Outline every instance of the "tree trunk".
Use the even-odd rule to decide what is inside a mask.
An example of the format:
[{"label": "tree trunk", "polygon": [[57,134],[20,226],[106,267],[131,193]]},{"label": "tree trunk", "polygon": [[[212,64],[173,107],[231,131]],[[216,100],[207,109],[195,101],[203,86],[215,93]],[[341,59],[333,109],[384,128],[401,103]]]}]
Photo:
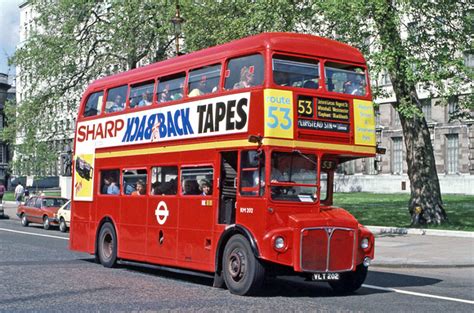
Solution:
[{"label": "tree trunk", "polygon": [[412,219],[412,225],[440,224],[448,219],[443,206],[441,194],[433,150],[428,127],[425,118],[421,116],[406,117],[401,114],[399,114],[404,136],[404,140],[406,149],[406,159],[408,167],[408,175],[411,187],[411,196],[409,202],[409,209]]},{"label": "tree trunk", "polygon": [[382,45],[382,49],[386,56],[386,66],[391,78],[394,93],[397,101],[391,105],[396,109],[400,117],[407,154],[406,158],[411,188],[411,195],[408,208],[412,218],[412,225],[439,224],[448,219],[443,207],[430,134],[425,118],[416,113],[404,114],[398,110],[402,107],[410,107],[417,106],[420,112],[421,108],[417,99],[415,83],[409,79],[410,65],[407,60],[406,53],[400,34],[399,26],[394,17],[398,14],[391,0],[382,0],[373,3],[372,13],[376,24]]}]

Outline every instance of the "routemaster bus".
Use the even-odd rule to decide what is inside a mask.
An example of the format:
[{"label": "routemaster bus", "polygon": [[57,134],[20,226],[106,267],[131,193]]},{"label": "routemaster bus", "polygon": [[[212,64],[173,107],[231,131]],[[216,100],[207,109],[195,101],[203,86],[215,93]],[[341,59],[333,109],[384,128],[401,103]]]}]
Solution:
[{"label": "routemaster bus", "polygon": [[337,292],[351,292],[359,288],[366,278],[368,266],[374,257],[374,236],[348,212],[332,205],[335,168],[345,161],[376,155],[375,122],[366,61],[357,49],[335,41],[310,35],[287,33],[264,33],[195,52],[97,80],[88,87],[81,100],[75,136],[72,214],[70,249],[91,253],[106,267],[112,267],[118,262],[213,276],[215,287],[227,287],[231,293],[243,295],[256,293],[267,275],[299,275],[314,281],[328,282]]}]

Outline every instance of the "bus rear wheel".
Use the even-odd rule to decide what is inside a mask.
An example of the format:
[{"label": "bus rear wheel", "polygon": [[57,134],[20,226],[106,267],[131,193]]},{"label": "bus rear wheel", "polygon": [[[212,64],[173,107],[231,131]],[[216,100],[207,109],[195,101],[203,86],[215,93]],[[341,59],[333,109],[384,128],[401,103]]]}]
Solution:
[{"label": "bus rear wheel", "polygon": [[265,269],[259,260],[255,257],[247,239],[241,235],[234,235],[228,242],[224,250],[222,267],[225,284],[231,293],[239,295],[251,295],[256,293],[262,285],[265,277]]},{"label": "bus rear wheel", "polygon": [[357,266],[356,271],[342,273],[339,281],[328,282],[335,292],[340,294],[344,294],[353,292],[359,289],[364,282],[367,276],[368,268],[362,264]]},{"label": "bus rear wheel", "polygon": [[117,239],[115,230],[112,224],[106,221],[101,228],[97,244],[98,244],[98,257],[100,262],[104,267],[111,268],[116,265],[117,257]]}]

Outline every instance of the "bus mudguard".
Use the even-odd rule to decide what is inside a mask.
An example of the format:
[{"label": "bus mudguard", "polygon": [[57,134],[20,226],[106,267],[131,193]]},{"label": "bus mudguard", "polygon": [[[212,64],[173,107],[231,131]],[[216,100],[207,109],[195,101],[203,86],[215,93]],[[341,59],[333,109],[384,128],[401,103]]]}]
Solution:
[{"label": "bus mudguard", "polygon": [[220,237],[217,247],[216,252],[216,258],[215,262],[216,272],[221,271],[221,262],[223,255],[224,249],[227,242],[232,236],[236,234],[240,234],[244,236],[249,242],[253,252],[256,258],[260,257],[259,249],[252,233],[245,227],[241,225],[237,224],[228,225],[225,230]]}]

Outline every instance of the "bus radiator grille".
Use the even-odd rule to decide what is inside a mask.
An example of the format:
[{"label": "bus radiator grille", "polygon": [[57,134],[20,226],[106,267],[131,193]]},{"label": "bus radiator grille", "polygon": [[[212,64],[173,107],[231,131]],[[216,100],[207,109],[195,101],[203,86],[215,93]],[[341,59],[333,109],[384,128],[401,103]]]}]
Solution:
[{"label": "bus radiator grille", "polygon": [[302,230],[301,235],[301,267],[303,271],[320,272],[331,272],[348,271],[353,269],[354,258],[356,239],[355,230],[350,228],[328,227],[320,227],[318,228],[307,228]]}]

